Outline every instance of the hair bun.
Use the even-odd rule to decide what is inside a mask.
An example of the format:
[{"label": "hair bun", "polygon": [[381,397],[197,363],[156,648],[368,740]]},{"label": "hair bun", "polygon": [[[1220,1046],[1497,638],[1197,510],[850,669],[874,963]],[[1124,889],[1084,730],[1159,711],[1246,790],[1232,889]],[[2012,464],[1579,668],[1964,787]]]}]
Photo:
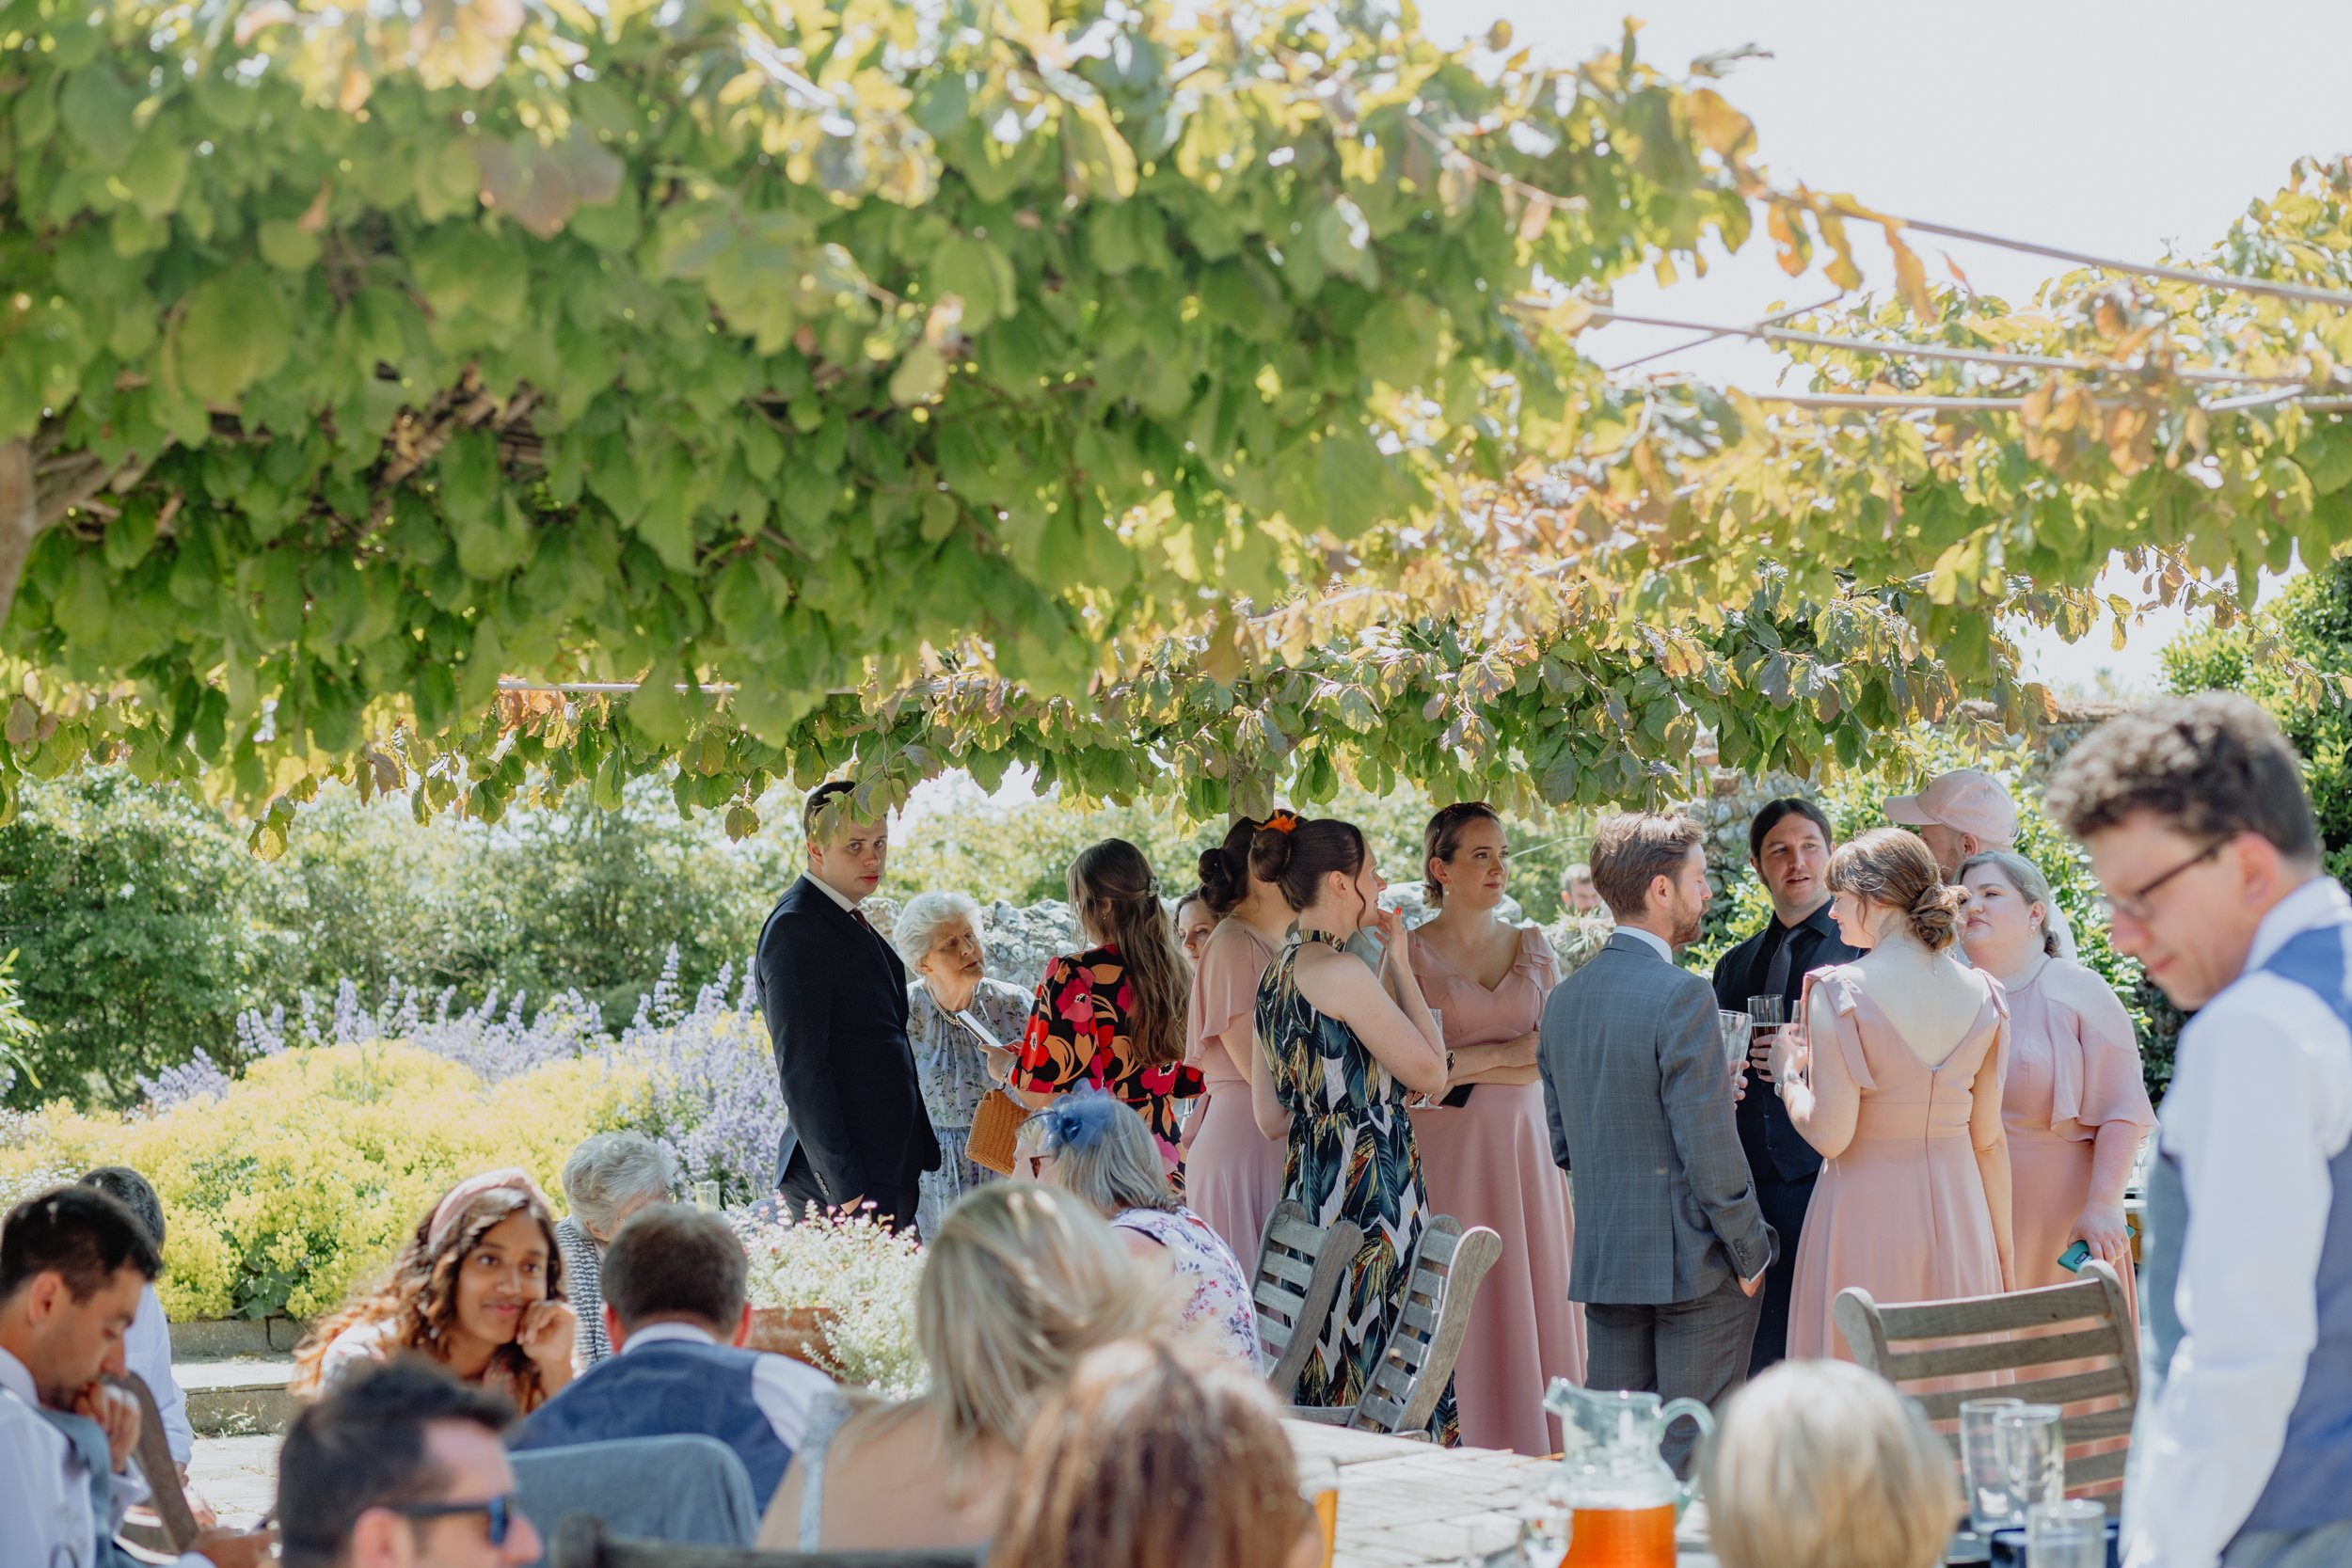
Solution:
[{"label": "hair bun", "polygon": [[1262,826],[1252,835],[1248,853],[1248,871],[1256,879],[1270,882],[1279,881],[1290,864],[1295,846],[1293,832]]},{"label": "hair bun", "polygon": [[1958,941],[1961,914],[1966,900],[1965,891],[1938,882],[1924,888],[1914,900],[1906,914],[1914,935],[1931,951],[1941,952]]}]

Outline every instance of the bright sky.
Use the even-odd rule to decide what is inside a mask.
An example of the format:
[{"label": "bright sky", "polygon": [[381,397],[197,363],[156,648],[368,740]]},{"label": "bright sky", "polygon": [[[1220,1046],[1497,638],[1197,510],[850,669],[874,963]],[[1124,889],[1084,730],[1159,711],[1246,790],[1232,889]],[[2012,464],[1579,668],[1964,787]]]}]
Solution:
[{"label": "bright sky", "polygon": [[[1645,57],[1677,75],[1691,58],[1754,41],[1774,56],[1740,65],[1719,89],[1756,122],[1762,155],[1780,180],[1851,194],[1882,210],[2122,259],[2156,260],[2166,243],[2201,251],[2251,198],[2277,189],[2296,155],[2352,151],[2352,119],[2344,114],[2344,68],[2352,57],[2352,0],[2234,0],[2224,7],[2176,0],[1976,0],[1958,8],[1901,0],[1661,0],[1615,8],[1543,0],[1422,0],[1423,25],[1449,42],[1507,19],[1519,44],[1553,63],[1569,63],[1614,42],[1626,9],[1647,17],[1639,46]],[[1743,253],[1666,291],[1642,279],[1618,289],[1627,309],[1706,322],[1743,322],[1836,293],[1817,277],[1787,278],[1759,233]],[[2119,655],[2103,630],[2071,650],[2050,636],[2027,640],[2032,672],[2054,682],[2092,686],[2103,668],[2126,689],[2160,685],[2155,649],[2181,626],[2177,617],[2152,621]],[[1948,252],[1979,290],[2022,299],[2058,266],[2013,252],[1954,244]],[[1757,347],[1725,341],[1660,362],[1733,384],[1769,385],[1772,357]],[[1592,352],[1611,365],[1688,339],[1686,334],[1615,325],[1588,338]],[[1867,284],[1883,293],[1891,277],[1883,247],[1864,261]]]}]

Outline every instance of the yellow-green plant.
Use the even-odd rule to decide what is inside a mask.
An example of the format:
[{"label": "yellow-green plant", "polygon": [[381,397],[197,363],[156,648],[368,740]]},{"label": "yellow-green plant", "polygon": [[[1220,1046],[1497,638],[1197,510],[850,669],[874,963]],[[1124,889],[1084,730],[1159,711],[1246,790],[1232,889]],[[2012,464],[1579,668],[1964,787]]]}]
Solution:
[{"label": "yellow-green plant", "polygon": [[169,1216],[169,1237],[159,1291],[172,1318],[318,1314],[332,1308],[357,1282],[386,1264],[433,1198],[457,1178],[494,1165],[522,1165],[553,1193],[562,1161],[583,1136],[628,1123],[644,1106],[651,1083],[643,1069],[585,1057],[555,1062],[491,1086],[463,1067],[403,1042],[293,1050],[256,1063],[218,1099],[194,1101],[146,1119],[81,1115],[60,1101],[34,1115],[28,1137],[0,1152],[0,1192],[22,1191],[52,1173],[119,1163],[140,1170],[153,1182]]}]

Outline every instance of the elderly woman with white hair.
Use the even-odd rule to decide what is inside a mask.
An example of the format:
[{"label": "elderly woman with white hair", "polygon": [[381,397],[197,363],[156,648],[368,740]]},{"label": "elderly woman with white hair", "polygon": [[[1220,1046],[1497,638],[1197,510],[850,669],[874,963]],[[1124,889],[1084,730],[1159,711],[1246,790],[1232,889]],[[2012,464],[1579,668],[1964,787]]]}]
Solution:
[{"label": "elderly woman with white hair", "polygon": [[556,1239],[564,1257],[567,1296],[577,1316],[575,1358],[581,1370],[612,1354],[603,1323],[600,1272],[603,1253],[625,1221],[649,1204],[667,1200],[675,1178],[675,1162],[660,1145],[639,1132],[615,1132],[590,1136],[570,1154],[560,1175],[570,1213],[554,1227]]},{"label": "elderly woman with white hair", "polygon": [[977,1103],[993,1085],[1003,1083],[1013,1058],[1007,1046],[1021,1037],[1031,1002],[1027,990],[986,976],[979,906],[960,892],[925,892],[907,900],[892,921],[892,942],[910,973],[908,1029],[921,1093],[943,1151],[939,1169],[921,1176],[917,1225],[923,1237],[932,1236],[948,1205],[993,1174],[963,1156]]},{"label": "elderly woman with white hair", "polygon": [[1200,1216],[1183,1203],[1172,1185],[1152,1133],[1140,1114],[1107,1092],[1087,1089],[1058,1098],[1034,1115],[1022,1130],[1022,1148],[1029,1153],[1039,1179],[1068,1192],[1104,1216],[1127,1248],[1156,1275],[1174,1277],[1185,1292],[1180,1317],[1183,1328],[1210,1348],[1255,1369],[1260,1365],[1261,1348],[1248,1276],[1230,1246]]}]

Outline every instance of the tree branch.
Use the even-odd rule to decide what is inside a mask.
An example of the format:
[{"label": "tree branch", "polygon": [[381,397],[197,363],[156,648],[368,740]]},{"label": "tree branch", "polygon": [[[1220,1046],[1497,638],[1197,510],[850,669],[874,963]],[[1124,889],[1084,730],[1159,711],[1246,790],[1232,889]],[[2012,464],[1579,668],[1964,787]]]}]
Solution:
[{"label": "tree branch", "polygon": [[0,625],[5,625],[28,555],[40,528],[31,447],[24,437],[0,442]]}]

